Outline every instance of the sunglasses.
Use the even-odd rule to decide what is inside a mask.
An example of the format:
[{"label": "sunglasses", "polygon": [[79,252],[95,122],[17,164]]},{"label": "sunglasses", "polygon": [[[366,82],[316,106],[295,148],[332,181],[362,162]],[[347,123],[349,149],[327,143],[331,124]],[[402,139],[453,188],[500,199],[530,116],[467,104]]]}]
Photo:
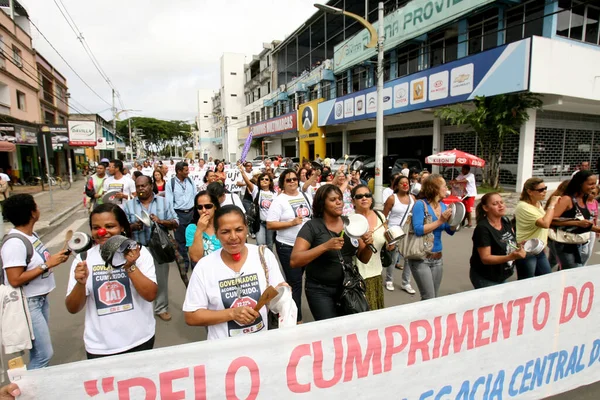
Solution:
[{"label": "sunglasses", "polygon": [[262,181],[270,181],[270,178],[266,177],[265,177],[260,180]]},{"label": "sunglasses", "polygon": [[354,196],[354,199],[359,200],[364,199],[362,198],[367,198],[369,199],[373,197],[372,193],[366,193],[364,194],[358,194]]},{"label": "sunglasses", "polygon": [[549,189],[546,187],[542,187],[544,188],[534,189],[532,190],[540,193],[547,191]]},{"label": "sunglasses", "polygon": [[212,204],[198,204],[197,206],[196,204],[196,209],[200,211],[202,211],[204,209],[209,210],[213,208],[215,206]]},{"label": "sunglasses", "polygon": [[294,178],[296,177],[292,178],[286,178],[285,181],[286,183],[290,183],[297,182],[298,180],[298,178]]}]

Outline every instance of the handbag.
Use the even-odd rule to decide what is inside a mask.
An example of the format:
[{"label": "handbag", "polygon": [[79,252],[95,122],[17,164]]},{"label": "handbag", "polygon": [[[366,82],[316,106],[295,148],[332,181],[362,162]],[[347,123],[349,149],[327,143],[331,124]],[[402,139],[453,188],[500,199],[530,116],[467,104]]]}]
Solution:
[{"label": "handbag", "polygon": [[[356,265],[348,265],[344,260],[340,250],[337,251],[337,252],[343,271],[342,292],[337,302],[338,310],[344,315],[349,315],[369,311],[370,309],[365,293],[366,293],[366,284]],[[333,238],[334,237],[326,226],[324,222],[321,220],[325,228]]]},{"label": "handbag", "polygon": [[176,260],[175,251],[171,242],[168,232],[159,227],[155,221],[152,226],[150,238],[147,247],[155,260],[160,264],[170,263]]},{"label": "handbag", "polygon": [[[548,238],[556,242],[567,244],[583,244],[588,242],[591,237],[590,232],[576,233],[566,230],[573,227],[560,228],[562,227],[551,227],[548,232]],[[580,220],[584,220],[584,217],[581,211],[576,199],[572,196],[572,201],[576,211],[575,219]]]},{"label": "handbag", "polygon": [[[265,274],[267,285],[269,285],[269,274],[268,269],[264,255],[264,251],[267,246],[265,245],[259,245],[258,249],[260,261]],[[268,330],[279,329],[279,318],[278,314],[273,313],[269,308],[268,313]]]},{"label": "handbag", "polygon": [[[404,258],[410,260],[424,260],[431,251],[434,239],[433,232],[431,232],[422,236],[418,236],[414,231],[412,220],[412,214],[406,219],[405,230],[406,234],[398,243],[399,249]],[[432,218],[428,211],[427,205],[423,200],[419,200],[423,203],[424,209],[424,225],[428,224],[432,222]]]},{"label": "handbag", "polygon": [[[382,265],[382,266],[386,267],[392,264],[393,262],[393,256],[392,253],[394,252],[387,249],[387,244],[384,244],[380,251],[380,257]],[[382,224],[386,222],[385,221],[382,217],[378,211],[374,211],[379,219],[382,223]]]}]

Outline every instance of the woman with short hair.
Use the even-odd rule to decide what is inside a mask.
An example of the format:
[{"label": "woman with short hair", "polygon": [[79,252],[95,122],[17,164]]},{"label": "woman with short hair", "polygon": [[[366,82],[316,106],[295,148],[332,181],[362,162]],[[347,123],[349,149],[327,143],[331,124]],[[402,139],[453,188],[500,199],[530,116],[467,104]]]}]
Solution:
[{"label": "woman with short hair", "polygon": [[0,252],[3,270],[3,281],[15,288],[21,288],[30,313],[34,338],[30,352],[27,369],[37,369],[47,367],[53,355],[53,350],[49,327],[49,303],[48,296],[56,287],[53,269],[66,262],[69,256],[67,251],[63,250],[52,256],[33,229],[40,216],[40,211],[33,197],[29,194],[15,194],[4,201],[2,213],[4,218],[15,226],[5,237]]}]

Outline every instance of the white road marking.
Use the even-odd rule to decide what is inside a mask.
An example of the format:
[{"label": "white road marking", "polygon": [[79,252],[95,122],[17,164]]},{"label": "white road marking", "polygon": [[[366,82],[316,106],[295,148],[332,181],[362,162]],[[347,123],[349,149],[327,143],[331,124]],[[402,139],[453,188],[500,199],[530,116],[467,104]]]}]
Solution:
[{"label": "white road marking", "polygon": [[55,246],[64,244],[66,233],[69,229],[75,231],[82,225],[88,221],[88,218],[82,218],[76,220],[63,230],[57,233],[52,233],[53,239],[46,243],[45,244],[46,248],[50,248]]}]

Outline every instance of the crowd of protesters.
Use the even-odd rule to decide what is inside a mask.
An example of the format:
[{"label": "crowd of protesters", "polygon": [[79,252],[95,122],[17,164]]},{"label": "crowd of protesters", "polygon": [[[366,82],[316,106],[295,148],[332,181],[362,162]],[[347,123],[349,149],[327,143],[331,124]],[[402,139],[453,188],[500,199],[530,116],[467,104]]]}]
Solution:
[{"label": "crowd of protesters", "polygon": [[[444,269],[443,235],[453,235],[462,224],[449,226],[452,211],[443,201],[449,189],[443,176],[409,169],[391,177],[391,185],[383,191],[383,210],[375,210],[373,189],[346,165],[332,171],[330,166],[307,162],[277,172],[269,160],[254,174],[252,163],[238,163],[240,195],[225,190],[226,165],[216,159],[211,168],[201,159],[197,165],[207,171],[199,188],[188,175],[191,162],[174,162],[175,176],[167,179],[168,163],[137,163],[132,174],[119,160],[102,160],[86,184],[86,193],[91,199],[89,223],[93,245],[85,254],[76,255],[72,261],[65,304],[69,313],[85,312],[85,330],[83,339],[88,359],[151,349],[155,339],[155,317],[170,322],[168,281],[169,263],[160,262],[148,248],[154,228],[173,233],[173,242],[186,274],[191,273],[183,307],[186,324],[208,328],[208,339],[219,339],[267,330],[270,324],[266,309],[255,311],[245,299],[257,302],[267,287],[289,286],[298,311],[296,323],[303,323],[302,296],[304,292],[313,318],[317,321],[344,315],[339,306],[345,264],[356,265],[365,283],[365,295],[371,310],[384,308],[384,289],[395,290],[393,278],[396,269],[402,270],[401,289],[415,295],[414,282],[422,300],[438,297]],[[548,197],[546,184],[540,177],[526,180],[513,219],[507,218],[503,197],[495,192],[484,194],[476,208],[469,277],[475,289],[504,283],[516,272],[518,280],[548,274],[556,263],[561,270],[584,266],[590,257],[598,228],[597,177],[590,171],[582,168]],[[3,201],[3,216],[15,226],[4,239],[0,252],[6,285],[22,289],[34,333],[28,369],[47,367],[53,354],[48,323],[48,294],[55,289],[53,269],[69,261],[69,249],[50,254],[33,229],[41,214],[31,194],[16,194]],[[398,226],[413,235],[430,238],[431,246],[424,258],[404,260],[400,246],[388,244],[382,227]],[[124,264],[116,269],[102,258],[102,245],[114,235],[133,239],[138,245],[125,250]],[[462,199],[467,210],[463,225],[472,228],[471,209],[474,205],[470,168],[464,166],[461,176],[450,183],[463,183],[469,191]],[[346,216],[356,213],[365,217],[370,228],[358,240],[344,234]],[[103,282],[119,283],[123,291],[119,306],[106,306],[100,299]],[[145,212],[153,224],[149,225],[139,217]],[[115,192],[112,201],[103,200],[107,192]],[[120,329],[127,324],[136,329]]]}]

